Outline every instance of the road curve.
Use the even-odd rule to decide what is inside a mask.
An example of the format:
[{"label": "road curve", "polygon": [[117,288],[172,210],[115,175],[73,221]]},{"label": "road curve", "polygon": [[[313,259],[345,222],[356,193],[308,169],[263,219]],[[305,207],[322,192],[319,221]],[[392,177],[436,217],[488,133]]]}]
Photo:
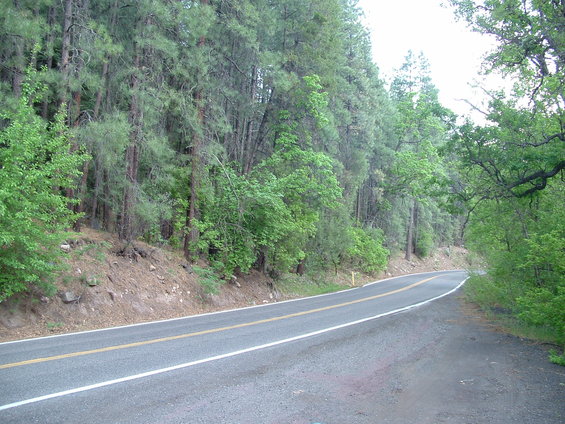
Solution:
[{"label": "road curve", "polygon": [[[404,276],[379,281],[363,287],[331,294],[249,308],[123,327],[20,341],[0,344],[0,422],[108,422],[123,422],[115,417],[91,416],[87,420],[76,415],[69,418],[69,411],[59,405],[80,404],[85,397],[94,396],[98,399],[98,413],[117,400],[116,396],[131,396],[130,390],[138,380],[145,380],[156,393],[174,388],[177,375],[183,375],[183,382],[196,365],[200,372],[206,372],[206,366],[217,375],[218,384],[222,385],[222,362],[234,356],[263,357],[271,355],[286,344],[299,342],[306,343],[317,336],[409,309],[439,298],[456,290],[466,278],[465,271],[443,271]],[[200,385],[196,381],[193,386],[179,388],[178,394],[197,391]],[[166,381],[169,387],[151,386],[151,379],[161,382]],[[131,423],[136,415],[131,411]],[[154,408],[163,407],[157,403]]]}]

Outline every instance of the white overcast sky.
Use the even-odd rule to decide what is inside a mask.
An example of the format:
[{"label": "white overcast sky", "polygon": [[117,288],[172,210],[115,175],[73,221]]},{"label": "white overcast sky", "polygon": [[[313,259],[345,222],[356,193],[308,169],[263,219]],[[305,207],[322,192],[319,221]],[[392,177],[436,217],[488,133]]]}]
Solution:
[{"label": "white overcast sky", "polygon": [[396,69],[401,66],[407,53],[411,49],[417,56],[421,51],[429,59],[433,82],[440,91],[440,99],[443,105],[462,115],[470,112],[470,107],[465,103],[457,99],[465,98],[479,104],[482,98],[480,90],[470,88],[469,83],[481,78],[478,74],[483,55],[489,50],[491,42],[489,38],[473,32],[467,28],[464,22],[456,20],[451,7],[442,7],[443,0],[359,0],[358,4],[365,14],[364,23],[371,33],[373,59],[380,69],[382,77],[388,82]]}]

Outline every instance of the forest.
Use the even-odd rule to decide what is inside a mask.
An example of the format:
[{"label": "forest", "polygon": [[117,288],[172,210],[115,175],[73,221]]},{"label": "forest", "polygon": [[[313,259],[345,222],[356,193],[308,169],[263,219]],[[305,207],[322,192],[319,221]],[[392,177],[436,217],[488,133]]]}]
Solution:
[{"label": "forest", "polygon": [[220,279],[257,269],[276,278],[285,273],[323,273],[347,266],[369,273],[383,270],[391,253],[403,251],[406,258],[425,256],[440,246],[463,245],[487,262],[486,274],[472,276],[466,289],[478,304],[506,312],[525,325],[536,327],[559,345],[565,345],[565,223],[563,170],[565,166],[565,4],[564,0],[449,0],[449,6],[461,21],[496,40],[496,46],[485,60],[484,73],[499,73],[513,83],[511,90],[485,91],[489,104],[473,106],[485,117],[481,125],[456,115],[441,104],[425,57],[410,52],[390,83],[384,82],[372,57],[370,38],[356,0],[1,0],[0,17],[0,302],[22,292],[51,294],[62,239],[86,226],[118,234],[126,247],[137,239],[183,251],[187,260],[203,259]]}]

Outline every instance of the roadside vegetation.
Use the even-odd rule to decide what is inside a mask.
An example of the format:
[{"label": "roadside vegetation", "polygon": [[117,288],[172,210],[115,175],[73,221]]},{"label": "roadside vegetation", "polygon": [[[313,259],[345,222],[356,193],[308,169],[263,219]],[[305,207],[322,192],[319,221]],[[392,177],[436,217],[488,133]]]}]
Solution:
[{"label": "roadside vegetation", "polygon": [[[20,292],[49,296],[67,230],[88,226],[117,234],[123,245],[120,254],[131,255],[136,239],[182,252],[187,261],[207,264],[193,268],[210,294],[235,275],[257,270],[291,287],[309,285],[317,273],[337,273],[346,268],[372,274],[384,270],[391,253],[403,251],[407,260],[428,255],[438,247],[463,244],[487,261],[487,274],[473,278],[468,292],[486,309],[505,311],[520,323],[545,331],[562,349],[565,342],[564,187],[565,150],[563,5],[557,1],[450,0],[453,12],[479,32],[490,34],[498,44],[484,63],[486,73],[500,73],[515,85],[488,94],[488,104],[473,106],[485,116],[482,125],[460,118],[441,104],[425,57],[410,52],[390,82],[384,83],[372,58],[369,38],[355,0],[293,0],[185,1],[141,0],[133,3],[111,0],[92,2],[46,0],[9,2],[0,11],[0,53],[3,65],[0,75],[0,302]],[[334,288],[316,283],[305,291],[323,292]],[[552,356],[556,362],[564,360],[561,351]]]}]

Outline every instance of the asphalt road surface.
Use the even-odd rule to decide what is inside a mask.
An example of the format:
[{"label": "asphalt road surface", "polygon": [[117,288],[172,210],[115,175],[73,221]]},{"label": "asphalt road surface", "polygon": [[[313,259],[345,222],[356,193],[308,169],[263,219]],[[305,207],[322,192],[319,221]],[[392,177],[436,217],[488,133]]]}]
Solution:
[{"label": "asphalt road surface", "polygon": [[563,368],[548,364],[539,348],[491,331],[462,316],[455,291],[467,276],[460,270],[406,276],[385,280],[360,288],[322,296],[238,310],[118,328],[0,344],[0,423],[11,423],[315,423],[565,423]]}]

